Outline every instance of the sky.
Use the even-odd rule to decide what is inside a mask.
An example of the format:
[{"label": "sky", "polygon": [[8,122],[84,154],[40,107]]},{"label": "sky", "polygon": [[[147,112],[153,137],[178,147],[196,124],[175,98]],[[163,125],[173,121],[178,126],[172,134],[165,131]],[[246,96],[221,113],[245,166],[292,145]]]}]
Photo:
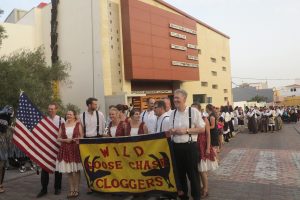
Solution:
[{"label": "sky", "polygon": [[[257,79],[268,79],[269,87],[279,87],[295,83],[295,79],[300,77],[300,28],[299,24],[300,14],[300,0],[196,0],[165,0],[165,1],[204,22],[229,36],[230,36],[230,49],[233,86],[249,82],[259,82],[264,80],[254,80]],[[0,7],[5,13],[0,18],[0,22],[4,21],[13,8],[18,8],[28,10],[37,5],[42,1],[36,0],[0,0]],[[290,79],[288,80],[270,80],[272,79]],[[43,2],[50,2],[49,0]]]}]

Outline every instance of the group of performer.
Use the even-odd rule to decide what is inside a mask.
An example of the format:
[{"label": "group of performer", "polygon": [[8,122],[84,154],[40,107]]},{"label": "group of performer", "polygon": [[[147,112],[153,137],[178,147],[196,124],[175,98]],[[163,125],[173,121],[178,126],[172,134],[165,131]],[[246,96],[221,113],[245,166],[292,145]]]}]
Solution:
[{"label": "group of performer", "polygon": [[[57,115],[58,107],[56,103],[50,103],[48,107],[48,118],[53,124],[59,128],[57,139],[61,144],[57,158],[56,165],[54,192],[57,196],[61,191],[62,172],[68,174],[69,190],[67,196],[68,198],[77,197],[79,194],[80,172],[83,168],[81,162],[79,149],[78,147],[80,138],[114,137],[135,136],[146,134],[153,134],[163,132],[167,132],[173,143],[174,156],[179,180],[178,195],[181,199],[189,199],[188,194],[188,177],[191,187],[191,195],[194,200],[207,197],[208,195],[208,176],[207,172],[218,168],[218,154],[222,147],[223,141],[228,142],[234,136],[236,131],[234,127],[238,124],[239,128],[244,127],[248,121],[248,127],[250,132],[255,133],[259,131],[273,131],[282,129],[282,117],[287,110],[292,117],[294,113],[298,113],[297,110],[277,107],[263,108],[251,107],[244,110],[240,107],[234,108],[229,104],[218,108],[208,104],[203,110],[199,103],[194,103],[190,106],[186,105],[187,93],[185,90],[179,89],[174,92],[174,109],[171,108],[171,102],[169,98],[165,98],[156,101],[155,99],[150,97],[147,101],[147,110],[142,111],[136,108],[130,108],[126,105],[119,104],[110,106],[107,121],[104,116],[98,109],[98,99],[89,97],[86,101],[87,110],[79,115],[73,110],[68,110],[64,118]],[[37,197],[42,197],[46,195],[49,181],[49,173],[42,169],[41,176],[41,182],[42,188]],[[2,183],[4,176],[4,168],[6,157],[0,154],[0,177],[0,193],[4,192]],[[87,193],[93,192],[89,187]],[[175,198],[171,196],[170,199]]]}]

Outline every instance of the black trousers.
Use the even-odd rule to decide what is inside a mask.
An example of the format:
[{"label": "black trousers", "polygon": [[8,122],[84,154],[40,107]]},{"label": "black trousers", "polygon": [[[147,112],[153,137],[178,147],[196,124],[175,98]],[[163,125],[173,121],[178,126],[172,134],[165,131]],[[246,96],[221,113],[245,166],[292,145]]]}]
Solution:
[{"label": "black trousers", "polygon": [[[43,191],[47,192],[47,189],[49,181],[49,173],[43,170],[42,170],[41,174],[41,178],[42,190]],[[55,171],[55,178],[54,187],[57,191],[57,189],[61,189],[62,173],[60,173],[57,171]]]},{"label": "black trousers", "polygon": [[179,182],[179,186],[180,185],[178,189],[183,191],[184,195],[179,197],[183,200],[187,200],[189,199],[188,194],[188,187],[186,175],[188,177],[190,182],[191,188],[191,194],[194,200],[199,200],[201,195],[200,192],[200,179],[198,169],[199,156],[199,152],[198,147],[196,142],[192,142],[194,143],[174,143],[174,152],[177,170]]}]

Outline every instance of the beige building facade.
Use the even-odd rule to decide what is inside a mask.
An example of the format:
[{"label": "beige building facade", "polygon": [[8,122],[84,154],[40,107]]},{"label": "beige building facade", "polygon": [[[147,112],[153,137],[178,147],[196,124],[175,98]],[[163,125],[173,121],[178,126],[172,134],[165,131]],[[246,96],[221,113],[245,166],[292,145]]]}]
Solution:
[{"label": "beige building facade", "polygon": [[[179,70],[197,70],[198,79],[188,80],[188,77],[184,80],[167,80],[163,78],[143,79],[126,77],[127,63],[125,65],[124,51],[128,42],[124,29],[124,14],[122,10],[124,1],[118,0],[65,0],[59,2],[57,11],[58,55],[59,59],[71,65],[70,77],[72,85],[60,83],[60,94],[64,103],[72,103],[85,110],[85,99],[91,96],[99,98],[101,109],[104,113],[110,105],[120,103],[128,104],[132,103],[144,110],[145,99],[151,96],[159,98],[168,96],[172,98],[172,92],[178,88],[186,89],[189,94],[187,104],[198,102],[202,104],[212,103],[217,106],[222,106],[226,101],[232,102],[231,78],[230,49],[229,44],[230,40],[228,36],[164,2],[160,0],[128,0],[128,4],[134,3],[134,6],[140,6],[168,14],[174,18],[179,17],[186,21],[195,23],[195,28],[175,30],[167,26],[171,32],[189,37],[196,36],[197,41],[195,49],[189,49],[185,52],[198,52],[192,56],[187,55],[192,64],[186,66],[172,66],[173,60],[169,67],[175,67]],[[33,49],[43,45],[45,51],[47,62],[51,64],[50,31],[51,11],[52,5],[48,4],[34,8],[28,12],[17,21],[8,21],[1,24],[6,30],[9,37],[3,41],[0,55],[6,55],[21,48]],[[191,34],[185,31],[195,29],[195,33]],[[175,40],[171,40],[183,43],[182,38]],[[154,88],[145,87],[151,84]],[[138,56],[133,59],[139,60]],[[181,62],[185,65],[190,63]],[[144,88],[139,86],[145,84]],[[172,49],[171,54],[176,50]],[[134,27],[131,23],[130,27]]]}]

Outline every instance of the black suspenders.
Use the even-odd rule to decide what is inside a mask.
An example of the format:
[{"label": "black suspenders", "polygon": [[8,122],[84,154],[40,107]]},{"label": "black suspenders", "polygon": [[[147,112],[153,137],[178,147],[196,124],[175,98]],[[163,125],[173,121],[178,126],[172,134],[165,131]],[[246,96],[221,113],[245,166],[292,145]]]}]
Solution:
[{"label": "black suspenders", "polygon": [[60,128],[61,124],[61,117],[59,115],[59,127],[57,128]]},{"label": "black suspenders", "polygon": [[166,117],[170,117],[168,116],[166,116],[162,119],[160,127],[160,132],[162,132],[162,128],[163,122]]},{"label": "black suspenders", "polygon": [[[83,122],[84,136],[86,139],[86,127],[85,116],[85,112],[83,112]],[[96,112],[97,124],[96,129],[97,127],[97,136],[99,136],[99,114],[97,110]]]},{"label": "black suspenders", "polygon": [[[191,114],[191,107],[189,107],[189,128],[191,128],[191,119],[192,121]],[[193,142],[191,134],[189,134],[189,142],[188,140],[189,143]]]},{"label": "black suspenders", "polygon": [[144,122],[144,117],[146,113],[146,109],[143,113],[142,118],[142,122]]},{"label": "black suspenders", "polygon": [[[192,121],[191,112],[191,107],[189,107],[189,128],[191,128]],[[177,110],[177,109],[174,110],[173,123],[173,129],[174,127],[175,118]],[[193,142],[191,134],[189,134],[189,138],[188,143],[189,143]]]},{"label": "black suspenders", "polygon": [[96,129],[97,127],[97,136],[99,136],[99,115],[98,111],[96,111],[97,125]]}]

